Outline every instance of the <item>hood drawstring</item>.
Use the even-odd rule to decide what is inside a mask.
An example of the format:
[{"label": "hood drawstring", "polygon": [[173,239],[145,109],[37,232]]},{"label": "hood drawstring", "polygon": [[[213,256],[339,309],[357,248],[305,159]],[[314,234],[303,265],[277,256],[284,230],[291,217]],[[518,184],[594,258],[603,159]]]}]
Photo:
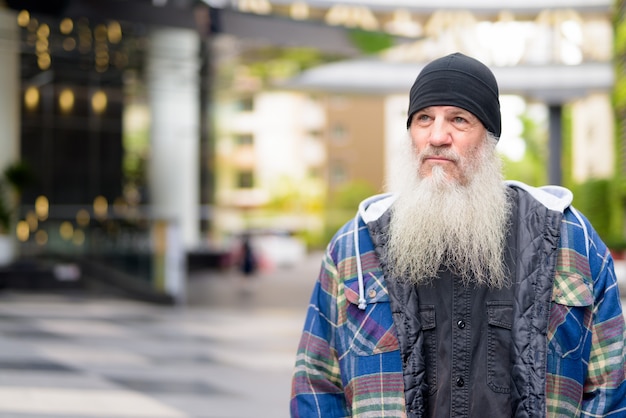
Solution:
[{"label": "hood drawstring", "polygon": [[361,261],[359,237],[359,221],[362,220],[366,226],[371,221],[377,219],[388,209],[395,198],[391,193],[386,193],[373,196],[361,202],[354,220],[353,235],[358,281],[359,292],[358,309],[365,310],[367,306],[367,302],[365,298],[364,280]]},{"label": "hood drawstring", "polygon": [[355,253],[357,272],[358,277],[359,299],[358,308],[362,310],[366,310],[366,303],[364,286],[364,282],[362,270],[361,260],[359,246],[359,212],[355,217],[353,232],[354,237]]}]

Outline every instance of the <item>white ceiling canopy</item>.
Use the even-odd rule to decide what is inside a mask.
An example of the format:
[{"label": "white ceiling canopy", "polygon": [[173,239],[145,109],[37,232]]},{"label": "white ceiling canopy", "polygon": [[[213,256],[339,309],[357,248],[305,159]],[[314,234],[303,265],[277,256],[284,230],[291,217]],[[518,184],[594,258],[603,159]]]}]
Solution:
[{"label": "white ceiling canopy", "polygon": [[[561,8],[579,10],[605,12],[610,11],[613,4],[613,0],[507,0],[504,8],[504,3],[491,0],[474,0],[470,2],[466,0],[441,0],[429,2],[421,2],[413,0],[343,0],[339,1],[333,0],[308,0],[304,2],[312,7],[327,8],[339,4],[367,7],[375,11],[392,10],[402,8],[418,13],[430,13],[435,10],[449,9],[491,12],[499,12],[505,9],[512,12],[535,12],[546,9],[557,9]],[[291,4],[294,0],[269,0],[274,4]]]},{"label": "white ceiling canopy", "polygon": [[[548,103],[559,103],[587,95],[591,92],[604,92],[612,89],[614,77],[613,69],[610,63],[584,63],[576,66],[558,65],[523,65],[492,68],[500,87],[501,94],[517,94]],[[327,91],[341,93],[386,94],[407,94],[418,73],[422,69],[424,64],[405,62],[391,62],[374,59],[359,59],[346,61],[325,65],[306,71],[281,86],[285,88],[315,91]]]}]

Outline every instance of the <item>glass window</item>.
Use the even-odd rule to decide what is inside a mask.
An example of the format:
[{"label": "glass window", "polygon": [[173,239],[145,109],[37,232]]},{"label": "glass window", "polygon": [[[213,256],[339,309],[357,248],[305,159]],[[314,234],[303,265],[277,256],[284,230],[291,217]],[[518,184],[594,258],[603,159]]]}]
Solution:
[{"label": "glass window", "polygon": [[254,185],[254,175],[252,171],[240,171],[237,175],[237,187],[240,188],[252,188]]},{"label": "glass window", "polygon": [[254,138],[252,134],[239,134],[235,137],[237,145],[252,145],[254,141]]}]

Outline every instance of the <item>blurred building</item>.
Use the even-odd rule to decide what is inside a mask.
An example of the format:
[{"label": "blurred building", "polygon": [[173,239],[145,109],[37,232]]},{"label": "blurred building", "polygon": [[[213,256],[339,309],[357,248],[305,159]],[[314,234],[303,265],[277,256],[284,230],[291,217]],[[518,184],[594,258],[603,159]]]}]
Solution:
[{"label": "blurred building", "polygon": [[[478,57],[493,68],[505,94],[522,97],[526,103],[545,107],[550,135],[547,168],[554,183],[613,177],[615,154],[611,97],[614,75],[611,62],[613,41],[611,1],[511,1],[504,10],[489,0],[467,3],[451,0],[422,5],[406,0],[392,2],[372,0],[350,5],[328,0],[286,1],[97,0],[6,1],[0,11],[0,47],[3,51],[0,81],[4,94],[0,119],[5,133],[0,168],[22,160],[34,169],[36,180],[22,191],[18,230],[21,252],[30,255],[53,254],[80,260],[83,271],[111,275],[103,266],[121,269],[121,283],[137,276],[168,294],[182,294],[186,255],[211,248],[211,240],[253,227],[308,231],[322,228],[324,200],[342,187],[361,180],[378,192],[393,186],[389,173],[391,149],[406,137],[405,116],[408,90],[422,65],[431,59],[456,50]],[[252,79],[232,78],[244,84],[215,85],[221,54],[237,55],[241,44],[278,47],[307,46],[335,54],[335,62],[305,71],[298,77],[261,86]],[[571,112],[572,125],[562,125],[564,111]]]},{"label": "blurred building", "polygon": [[[262,91],[246,99],[218,102],[216,146],[216,163],[217,177],[214,215],[217,233],[225,235],[237,233],[249,228],[265,228],[280,229],[293,232],[318,231],[323,227],[324,215],[322,209],[330,195],[338,188],[358,180],[368,183],[372,190],[382,190],[385,162],[382,157],[385,153],[385,113],[384,100],[374,96],[315,95],[285,91]],[[289,205],[280,205],[280,200],[289,200]]]},{"label": "blurred building", "polygon": [[263,208],[270,206],[277,207],[280,199],[297,200],[307,195],[310,200],[323,199],[324,179],[321,172],[326,163],[326,154],[321,136],[326,125],[326,116],[320,103],[308,95],[289,92],[261,91],[255,94],[241,98],[232,97],[219,101],[216,120],[216,169],[218,174],[215,201],[215,220],[221,233],[237,233],[250,228],[279,228],[295,230],[309,223],[305,212],[294,213],[290,216],[279,210],[272,215],[262,216]]},{"label": "blurred building", "polygon": [[378,96],[329,94],[325,99],[327,114],[326,139],[328,160],[327,167],[327,180],[328,192],[330,196],[340,186],[358,180],[364,181],[371,185],[373,190],[383,191],[385,160],[381,157],[385,155],[385,132],[386,122],[385,101]]},{"label": "blurred building", "polygon": [[137,0],[121,2],[97,2],[86,0],[57,0],[48,2],[26,1],[6,1],[0,9],[1,41],[4,52],[2,78],[7,134],[2,139],[7,151],[2,157],[2,169],[21,162],[30,168],[31,180],[20,192],[21,207],[13,214],[21,257],[77,264],[83,275],[103,277],[123,287],[177,297],[182,296],[186,252],[198,244],[203,228],[202,207],[208,205],[213,194],[209,168],[211,159],[208,131],[209,78],[206,39],[211,30],[209,6],[188,1],[173,3]]}]

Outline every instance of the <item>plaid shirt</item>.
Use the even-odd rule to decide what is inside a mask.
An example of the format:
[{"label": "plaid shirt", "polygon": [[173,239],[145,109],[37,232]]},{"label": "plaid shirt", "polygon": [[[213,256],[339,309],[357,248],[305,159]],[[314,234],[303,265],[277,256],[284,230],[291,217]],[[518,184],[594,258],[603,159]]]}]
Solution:
[{"label": "plaid shirt", "polygon": [[[357,319],[359,296],[353,232],[355,221],[350,221],[340,230],[328,246],[312,296],[298,350],[292,384],[291,417],[406,417],[401,355],[384,278],[364,223],[359,221],[360,256],[365,283],[365,293],[368,304],[375,304],[366,320]],[[546,365],[546,416],[589,417],[626,417],[626,349],[624,344],[626,333],[612,257],[585,217],[578,218],[567,208],[561,224],[561,235],[547,336],[548,353]]]}]

